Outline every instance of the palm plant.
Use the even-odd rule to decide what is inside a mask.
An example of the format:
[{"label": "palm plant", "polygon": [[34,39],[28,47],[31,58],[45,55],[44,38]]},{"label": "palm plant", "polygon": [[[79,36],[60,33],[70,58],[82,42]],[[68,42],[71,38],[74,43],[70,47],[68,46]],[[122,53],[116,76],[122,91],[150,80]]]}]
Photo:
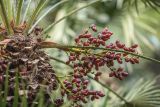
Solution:
[{"label": "palm plant", "polygon": [[[114,106],[143,107],[154,107],[158,106],[160,101],[159,96],[159,86],[155,86],[156,80],[152,80],[145,82],[138,81],[134,88],[122,92],[123,94],[121,95],[113,90],[109,87],[99,81],[98,79],[102,72],[95,71],[106,62],[107,67],[111,70],[110,77],[114,76],[120,80],[129,74],[121,68],[116,68],[111,64],[116,60],[120,65],[122,62],[122,58],[131,63],[139,63],[139,58],[141,58],[155,62],[160,64],[160,61],[137,53],[136,49],[137,45],[136,44],[129,47],[124,47],[125,45],[116,40],[115,47],[117,48],[113,48],[111,44],[105,47],[102,45],[106,45],[106,41],[109,39],[113,32],[109,32],[105,27],[100,33],[105,35],[105,38],[95,37],[97,30],[95,25],[90,26],[89,29],[85,30],[76,40],[76,44],[73,46],[59,44],[54,41],[48,41],[46,38],[53,33],[49,32],[54,26],[63,20],[75,13],[94,4],[102,2],[101,0],[89,1],[84,1],[85,5],[75,9],[65,14],[65,16],[53,22],[43,29],[37,26],[48,13],[57,8],[61,5],[67,3],[72,3],[73,1],[68,0],[64,0],[55,2],[51,5],[49,9],[44,8],[52,1],[46,0],[40,0],[36,1],[28,0],[13,0],[15,1],[0,0],[0,47],[0,102],[2,105],[2,107],[11,106],[15,107],[20,106],[27,106],[49,107],[56,106],[73,106],[77,107],[84,106],[88,99],[90,101],[103,97],[105,100],[102,106],[104,107],[108,105]],[[69,55],[69,61],[65,62],[56,58],[50,56],[43,50],[47,48],[55,48],[63,51]],[[68,72],[65,74],[62,72],[57,72],[56,68],[52,66],[51,60],[57,61],[57,62],[65,64],[75,71],[73,72]],[[94,80],[103,87],[110,93],[104,97],[103,93],[100,91],[95,91],[87,89],[87,87],[94,88],[91,83],[88,87],[89,80]],[[86,67],[84,66],[90,63],[83,60],[89,60],[86,58],[90,58],[99,61],[104,61],[104,57],[106,59],[101,66],[98,62],[94,62],[91,67]],[[143,1],[146,5],[148,4],[156,10],[158,11],[156,6],[159,6],[158,1],[149,0]],[[82,39],[84,38],[90,41],[91,37],[97,41],[99,40],[99,42],[89,42],[88,44]],[[117,103],[113,104],[115,98],[110,98],[110,94],[113,94],[118,98]],[[137,4],[137,0],[132,0],[129,4],[135,3],[137,10],[138,10]],[[32,8],[32,4],[34,8],[32,13],[29,12]],[[92,71],[93,66],[97,69]],[[94,35],[90,34],[90,30]],[[69,101],[65,104],[64,101]],[[107,3],[108,1],[102,1]],[[112,54],[113,58],[110,58]],[[74,70],[78,68],[78,71]],[[78,88],[78,91],[74,90]],[[89,104],[88,106],[94,106]],[[81,40],[81,42],[77,41]],[[80,56],[80,58],[76,57]],[[127,1],[123,2],[126,3]],[[141,86],[139,85],[144,84]]]}]

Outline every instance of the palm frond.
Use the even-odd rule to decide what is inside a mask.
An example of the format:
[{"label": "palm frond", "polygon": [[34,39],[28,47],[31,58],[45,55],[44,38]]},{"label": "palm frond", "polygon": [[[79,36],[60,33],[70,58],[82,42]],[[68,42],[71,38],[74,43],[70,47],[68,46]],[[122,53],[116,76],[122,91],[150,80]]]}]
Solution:
[{"label": "palm frond", "polygon": [[28,25],[27,26],[26,31],[27,33],[29,29],[35,21],[40,13],[46,5],[47,4],[49,0],[40,0],[38,4],[31,17],[28,21]]},{"label": "palm frond", "polygon": [[11,21],[13,18],[12,9],[13,3],[14,2],[10,0],[8,1],[7,2],[7,9],[9,21]]},{"label": "palm frond", "polygon": [[148,6],[149,6],[155,10],[155,11],[160,12],[158,9],[159,6],[160,8],[160,2],[157,0],[143,0],[143,4],[144,3]]},{"label": "palm frond", "polygon": [[16,73],[15,84],[14,97],[13,107],[17,107],[18,105],[19,91],[19,85],[18,74],[18,70],[16,70]]},{"label": "palm frond", "polygon": [[4,96],[2,101],[3,103],[2,102],[2,107],[6,107],[7,101],[6,101],[8,93],[9,89],[8,91],[9,87],[9,82],[8,84],[9,80],[8,82],[9,76],[8,78],[9,74],[9,70],[7,68],[6,72],[5,85],[5,89],[3,93],[4,93]]},{"label": "palm frond", "polygon": [[61,1],[49,8],[44,14],[40,16],[38,20],[33,24],[35,25],[32,25],[31,30],[30,28],[29,33],[33,30],[38,23],[50,12],[58,6],[68,1],[69,0],[65,0]]},{"label": "palm frond", "polygon": [[8,34],[11,34],[12,32],[12,31],[8,17],[8,16],[5,5],[3,0],[0,0],[0,11],[1,15],[0,15],[2,18],[4,24],[7,29]]},{"label": "palm frond", "polygon": [[27,7],[26,7],[22,20],[23,23],[26,19],[26,16],[28,12],[30,5],[32,0],[29,0],[27,3]]},{"label": "palm frond", "polygon": [[[134,6],[135,6],[137,13],[139,10],[139,4],[144,3],[143,4],[146,6],[148,6],[152,8],[156,11],[159,12],[158,6],[159,8],[160,6],[160,4],[159,0],[124,0],[124,4],[127,4],[129,6],[127,7]],[[140,2],[141,2],[141,3],[140,3]]]},{"label": "palm frond", "polygon": [[16,24],[17,26],[20,22],[21,14],[23,3],[24,0],[19,0],[18,2],[17,13],[16,20]]},{"label": "palm frond", "polygon": [[125,96],[125,97],[123,98],[128,99],[129,105],[126,106],[128,107],[155,107],[160,106],[160,85],[157,85],[156,82],[157,82],[156,79],[152,79],[145,81],[141,79],[137,81],[136,82],[134,85]]},{"label": "palm frond", "polygon": [[28,106],[27,97],[26,99],[27,93],[27,92],[25,88],[25,84],[23,80],[22,83],[22,87],[23,91],[22,89],[23,95],[21,98],[23,107],[28,107],[27,104]]},{"label": "palm frond", "polygon": [[87,4],[85,5],[70,12],[66,15],[55,22],[51,24],[46,28],[44,30],[42,33],[45,34],[55,25],[61,21],[65,19],[69,16],[87,7],[95,3],[102,1],[103,0],[97,0],[89,3],[85,3]]}]

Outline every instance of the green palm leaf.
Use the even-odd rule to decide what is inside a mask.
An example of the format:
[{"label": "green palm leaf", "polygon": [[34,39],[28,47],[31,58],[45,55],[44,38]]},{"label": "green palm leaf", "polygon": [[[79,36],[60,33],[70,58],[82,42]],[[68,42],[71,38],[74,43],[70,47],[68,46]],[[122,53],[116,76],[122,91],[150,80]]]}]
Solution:
[{"label": "green palm leaf", "polygon": [[129,104],[128,103],[127,107],[155,107],[160,106],[160,85],[157,85],[156,83],[156,79],[152,79],[145,81],[141,79],[137,81],[136,82],[134,85],[125,96],[124,98],[128,100]]},{"label": "green palm leaf", "polygon": [[32,25],[31,30],[30,28],[29,33],[33,30],[38,23],[50,12],[58,6],[68,1],[69,0],[63,0],[65,1],[61,1],[54,5],[50,8],[47,10],[49,11],[47,11],[42,15],[40,16],[38,20],[33,24],[35,25]]},{"label": "green palm leaf", "polygon": [[26,30],[28,33],[29,28],[32,26],[34,22],[37,18],[40,13],[46,5],[47,4],[49,0],[40,0],[38,4],[31,17],[28,21],[28,24]]},{"label": "green palm leaf", "polygon": [[16,24],[17,26],[20,22],[21,14],[23,3],[24,0],[19,0],[18,3],[17,13],[16,20]]}]

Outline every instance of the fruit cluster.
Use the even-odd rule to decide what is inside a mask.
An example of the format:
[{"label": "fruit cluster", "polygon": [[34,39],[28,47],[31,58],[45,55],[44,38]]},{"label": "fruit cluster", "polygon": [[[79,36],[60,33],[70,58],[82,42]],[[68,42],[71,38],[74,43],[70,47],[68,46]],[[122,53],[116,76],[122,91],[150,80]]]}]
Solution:
[{"label": "fruit cluster", "polygon": [[58,98],[54,100],[54,103],[56,107],[59,107],[63,105],[64,101],[63,99],[59,98]]},{"label": "fruit cluster", "polygon": [[[139,53],[136,50],[138,46],[137,44],[132,45],[131,47],[127,47],[126,45],[122,43],[118,40],[114,43],[107,43],[113,33],[111,32],[106,28],[105,28],[100,32],[98,34],[98,30],[97,30],[95,25],[94,24],[90,26],[90,28],[83,33],[78,36],[75,40],[77,46],[83,46],[84,48],[77,50],[79,51],[73,50],[70,54],[69,59],[67,62],[67,64],[72,63],[74,67],[74,72],[80,74],[81,76],[85,76],[92,71],[92,68],[94,68],[98,71],[100,67],[106,65],[112,71],[110,75],[117,77],[121,80],[122,78],[120,77],[126,77],[128,73],[124,71],[121,67],[116,69],[114,66],[116,62],[119,64],[123,64],[121,63],[125,62],[133,64],[139,63],[139,59],[140,58],[131,56],[127,53],[125,53],[126,52],[129,52],[137,54]],[[107,49],[113,49],[113,50],[112,52],[111,50],[99,52],[89,49],[85,49],[85,47],[96,47],[94,48],[99,47]],[[101,72],[96,72],[95,75],[95,79],[98,80],[98,76],[102,75],[101,74]],[[121,73],[126,76],[119,76],[111,75],[115,73],[116,74],[121,74]],[[91,29],[93,33],[94,32],[98,35],[95,35],[89,32]],[[114,51],[115,50],[121,50],[125,52],[123,53],[121,52]],[[123,74],[122,72],[123,71]]]},{"label": "fruit cluster", "polygon": [[86,103],[88,102],[88,98],[93,101],[93,100],[98,99],[101,97],[104,97],[104,94],[100,91],[98,91],[88,90],[87,87],[89,83],[89,80],[82,78],[84,77],[79,78],[81,77],[78,77],[78,75],[74,75],[74,76],[71,82],[67,80],[65,80],[63,81],[64,85],[64,87],[68,90],[66,91],[64,90],[62,95],[64,96],[65,94],[63,93],[66,93],[68,98],[74,101],[75,102],[79,102]]},{"label": "fruit cluster", "polygon": [[[137,54],[136,48],[139,46],[135,44],[130,47],[128,47],[124,44],[117,40],[115,43],[107,43],[113,33],[111,32],[106,28],[105,28],[100,32],[99,33],[95,25],[91,25],[88,30],[87,30],[78,36],[75,40],[77,46],[79,47],[83,47],[85,48],[74,48],[70,50],[69,60],[65,63],[67,64],[71,64],[72,65],[74,69],[73,78],[69,81],[70,80],[65,80],[63,84],[66,89],[71,94],[67,94],[67,96],[76,102],[79,101],[83,103],[87,103],[87,99],[90,98],[90,100],[99,99],[99,98],[104,96],[104,94],[100,91],[94,91],[87,89],[88,83],[89,85],[89,80],[87,80],[87,76],[89,73],[94,75],[94,79],[98,81],[100,76],[103,74],[99,71],[99,67],[106,66],[112,71],[109,73],[109,77],[115,77],[121,80],[128,76],[128,73],[121,67],[117,68],[115,67],[115,63],[119,64],[123,64],[125,62],[129,63],[130,62],[132,64],[139,63],[139,59],[140,58],[131,56],[126,52],[129,52]],[[103,48],[104,48],[108,51],[100,51],[94,50],[98,47]],[[114,51],[116,50],[120,50],[124,51],[123,53],[119,51]],[[87,48],[84,47],[92,47],[91,49]],[[91,70],[95,68],[95,71]]]}]

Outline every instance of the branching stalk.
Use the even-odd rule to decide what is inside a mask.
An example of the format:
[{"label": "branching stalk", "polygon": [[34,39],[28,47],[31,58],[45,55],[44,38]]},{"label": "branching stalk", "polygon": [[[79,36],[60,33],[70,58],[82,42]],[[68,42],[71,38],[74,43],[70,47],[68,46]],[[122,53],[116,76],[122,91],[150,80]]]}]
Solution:
[{"label": "branching stalk", "polygon": [[61,45],[57,45],[59,44],[53,43],[51,45],[51,41],[49,45],[42,45],[42,48],[56,48],[64,50],[68,50],[73,49],[71,50],[76,52],[78,50],[72,50],[75,49],[90,49],[97,50],[95,49],[102,50],[111,51],[124,53],[129,54],[133,56],[135,56],[148,60],[155,62],[160,64],[160,61],[156,59],[152,58],[142,55],[130,52],[122,50],[111,49],[109,48],[93,47],[89,47],[75,46],[69,46],[65,45],[67,46]]},{"label": "branching stalk", "polygon": [[94,78],[89,75],[87,75],[89,78],[95,81],[105,88],[111,92],[116,96],[127,104],[129,103],[129,102],[118,94],[108,86],[100,82],[95,80]]},{"label": "branching stalk", "polygon": [[67,89],[66,89],[61,80],[56,76],[57,79],[62,88],[68,92],[68,93],[72,93]]}]

